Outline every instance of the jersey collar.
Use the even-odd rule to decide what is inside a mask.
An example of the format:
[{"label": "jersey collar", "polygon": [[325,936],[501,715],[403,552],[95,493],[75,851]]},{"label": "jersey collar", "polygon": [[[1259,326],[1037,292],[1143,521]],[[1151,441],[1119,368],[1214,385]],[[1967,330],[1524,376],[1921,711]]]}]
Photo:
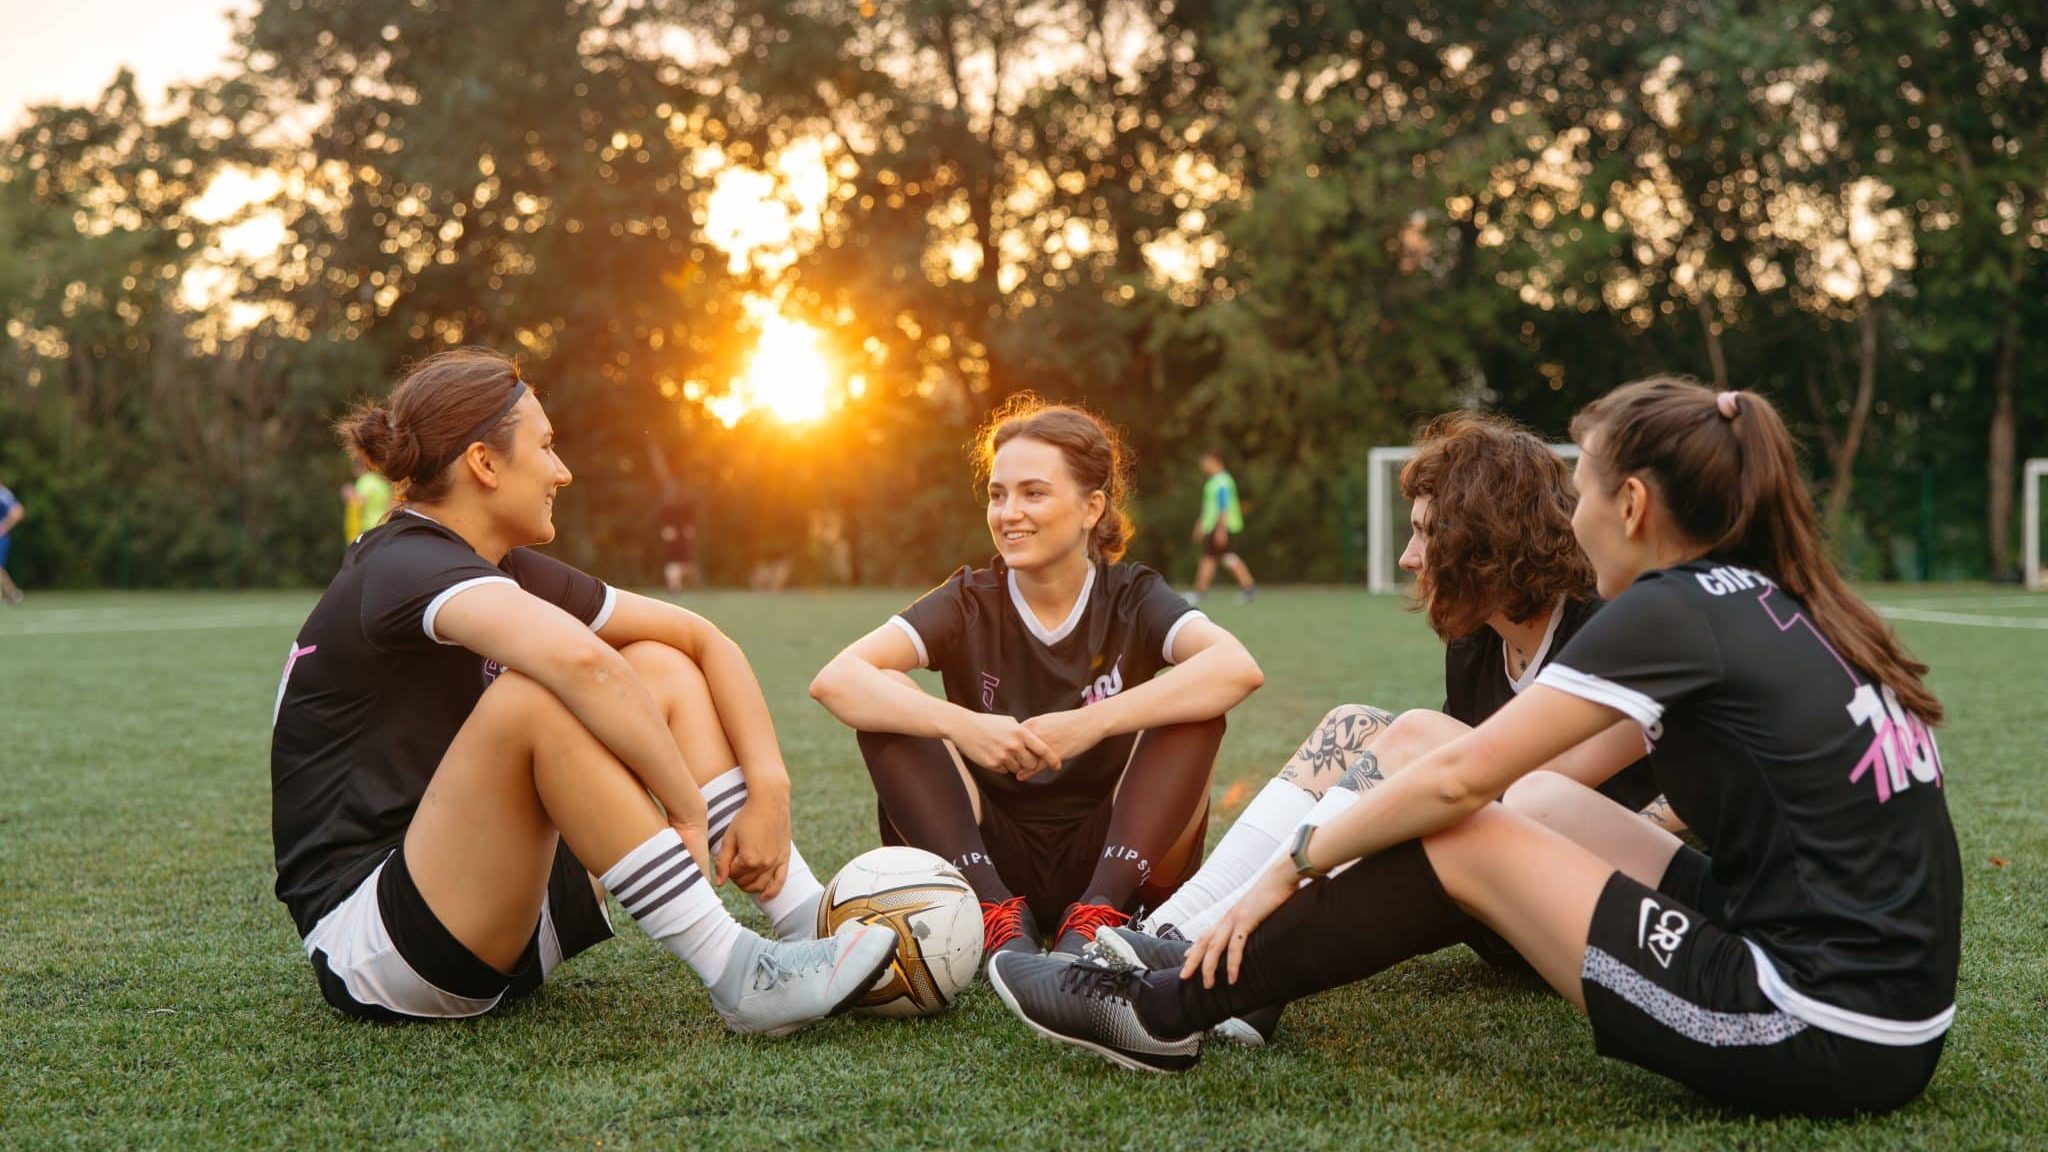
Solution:
[{"label": "jersey collar", "polygon": [[1069,615],[1057,628],[1049,631],[1042,626],[1019,589],[1014,571],[1006,569],[1005,574],[1010,598],[1025,627],[1033,637],[1049,647],[1069,636],[1076,628],[1085,613],[1096,577],[1096,565],[1090,563],[1081,590]]}]

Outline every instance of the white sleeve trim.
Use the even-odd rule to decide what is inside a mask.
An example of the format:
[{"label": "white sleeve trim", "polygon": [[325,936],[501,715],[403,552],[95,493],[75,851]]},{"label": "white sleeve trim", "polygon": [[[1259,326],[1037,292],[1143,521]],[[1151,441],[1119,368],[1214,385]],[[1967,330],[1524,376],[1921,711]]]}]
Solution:
[{"label": "white sleeve trim", "polygon": [[890,617],[888,622],[900,628],[912,642],[919,660],[919,667],[928,669],[932,666],[928,650],[918,630],[904,617],[899,614]]},{"label": "white sleeve trim", "polygon": [[436,633],[435,624],[438,613],[447,602],[460,593],[480,585],[500,583],[510,584],[517,587],[516,581],[506,576],[481,576],[459,582],[443,590],[433,598],[424,611],[422,625],[426,636],[435,643],[453,646],[453,642],[444,640]]},{"label": "white sleeve trim", "polygon": [[1205,620],[1209,619],[1204,612],[1196,610],[1185,613],[1176,620],[1167,633],[1162,646],[1162,657],[1168,665],[1176,664],[1172,654],[1178,634],[1186,624],[1198,619]]},{"label": "white sleeve trim", "polygon": [[1916,1046],[1940,1037],[1949,1029],[1955,1014],[1954,1004],[1923,1021],[1901,1021],[1872,1016],[1827,1004],[1800,993],[1786,984],[1763,949],[1753,941],[1745,940],[1756,965],[1759,988],[1767,999],[1785,1013],[1826,1031],[1876,1044],[1898,1047]]},{"label": "white sleeve trim", "polygon": [[1655,728],[1661,719],[1663,706],[1648,695],[1590,674],[1554,662],[1543,668],[1535,683],[1618,710],[1637,722],[1646,732]]},{"label": "white sleeve trim", "polygon": [[588,626],[593,633],[601,631],[612,615],[617,604],[617,591],[607,583],[604,587],[604,596],[602,604],[597,614],[590,622]]}]

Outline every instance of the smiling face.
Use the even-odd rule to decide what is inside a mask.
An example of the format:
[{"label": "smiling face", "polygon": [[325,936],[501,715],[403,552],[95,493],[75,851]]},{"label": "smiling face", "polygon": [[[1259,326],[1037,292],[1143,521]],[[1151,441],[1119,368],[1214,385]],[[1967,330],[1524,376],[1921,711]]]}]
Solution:
[{"label": "smiling face", "polygon": [[555,432],[538,399],[530,391],[512,409],[519,416],[513,427],[513,445],[509,454],[491,453],[497,468],[498,485],[492,499],[497,514],[515,537],[538,545],[552,541],[556,534],[553,519],[555,492],[574,478],[555,450]]},{"label": "smiling face", "polygon": [[987,519],[996,550],[1010,568],[1023,571],[1042,569],[1085,552],[1090,532],[1106,507],[1106,497],[1101,491],[1083,492],[1059,449],[1049,443],[1021,435],[1008,441],[995,453],[987,488]]}]

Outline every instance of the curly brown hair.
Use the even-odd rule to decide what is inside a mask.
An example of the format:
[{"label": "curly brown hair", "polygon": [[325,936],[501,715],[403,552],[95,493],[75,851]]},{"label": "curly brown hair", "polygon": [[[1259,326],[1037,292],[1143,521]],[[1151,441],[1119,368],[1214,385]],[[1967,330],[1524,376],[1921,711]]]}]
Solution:
[{"label": "curly brown hair", "polygon": [[1401,488],[1408,500],[1432,499],[1422,525],[1429,542],[1417,583],[1418,601],[1438,635],[1447,641],[1477,632],[1495,612],[1518,624],[1541,616],[1561,597],[1586,598],[1594,595],[1595,573],[1572,533],[1571,518],[1576,502],[1570,470],[1537,435],[1506,417],[1482,411],[1458,411],[1433,419],[1416,436],[1417,453],[1401,470]]}]

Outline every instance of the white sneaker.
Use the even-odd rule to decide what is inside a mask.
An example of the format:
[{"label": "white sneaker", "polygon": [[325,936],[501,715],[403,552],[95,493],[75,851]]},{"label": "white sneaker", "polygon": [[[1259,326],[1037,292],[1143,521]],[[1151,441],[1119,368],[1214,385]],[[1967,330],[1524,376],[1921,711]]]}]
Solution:
[{"label": "white sneaker", "polygon": [[774,942],[749,932],[742,936],[727,967],[709,990],[715,1008],[732,1031],[745,1034],[784,1036],[817,1021],[847,1011],[888,972],[896,958],[898,938],[894,929],[850,921],[828,940]]}]

